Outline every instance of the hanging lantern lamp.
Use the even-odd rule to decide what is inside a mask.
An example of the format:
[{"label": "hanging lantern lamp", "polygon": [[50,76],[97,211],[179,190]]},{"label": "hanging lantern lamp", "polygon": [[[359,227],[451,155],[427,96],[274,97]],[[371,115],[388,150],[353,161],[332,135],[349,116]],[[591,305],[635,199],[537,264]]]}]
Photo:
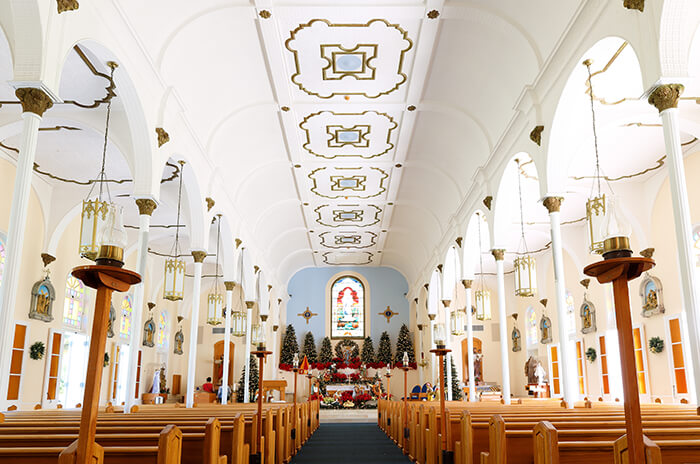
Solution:
[{"label": "hanging lantern lamp", "polygon": [[450,322],[451,334],[455,336],[459,336],[464,335],[465,331],[464,328],[466,324],[466,309],[462,308],[452,312],[450,316]]},{"label": "hanging lantern lamp", "polygon": [[480,273],[479,284],[479,288],[474,292],[474,296],[476,312],[476,318],[481,321],[491,320],[491,311],[490,292],[484,284],[483,255],[483,249],[481,231],[481,226],[482,226],[480,213],[476,213],[477,215],[478,232],[479,254]]},{"label": "hanging lantern lamp", "polygon": [[220,325],[223,321],[223,312],[224,296],[219,287],[219,254],[220,250],[219,246],[220,242],[221,216],[219,213],[217,216],[217,231],[216,254],[215,279],[213,291],[209,294],[207,299],[208,303],[208,312],[207,323],[210,325]]},{"label": "hanging lantern lamp", "polygon": [[178,195],[177,218],[175,236],[175,240],[169,257],[165,258],[164,271],[164,299],[172,301],[182,300],[184,296],[185,262],[180,255],[179,235],[180,225],[182,190],[185,160],[181,160],[178,162],[180,166]]},{"label": "hanging lantern lamp", "polygon": [[524,224],[521,173],[521,166],[519,160],[515,159],[517,166],[519,202],[520,214],[521,236],[520,244],[518,248],[518,256],[514,259],[515,281],[515,296],[530,297],[534,296],[537,290],[536,281],[536,262],[534,257],[529,252],[526,241],[524,231]]}]

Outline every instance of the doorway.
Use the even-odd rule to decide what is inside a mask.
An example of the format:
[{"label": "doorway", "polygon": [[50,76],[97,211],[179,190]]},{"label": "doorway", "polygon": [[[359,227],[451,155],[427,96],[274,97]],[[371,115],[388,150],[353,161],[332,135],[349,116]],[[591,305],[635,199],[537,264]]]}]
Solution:
[{"label": "doorway", "polygon": [[86,367],[88,362],[89,346],[89,341],[87,335],[73,332],[68,332],[63,334],[63,343],[61,351],[61,358],[57,397],[59,402],[69,408],[75,407],[78,403],[82,403],[84,394]]},{"label": "doorway", "polygon": [[[214,386],[218,386],[223,374],[223,367],[224,347],[225,349],[224,340],[216,342],[214,345],[213,362],[213,373],[212,377]],[[229,354],[228,377],[228,385],[233,386],[233,370],[234,348],[234,343],[229,341]]]},{"label": "doorway", "polygon": [[[482,342],[479,338],[475,337],[473,339],[474,355],[475,353],[474,362],[475,378],[476,384],[483,382],[483,365]],[[462,340],[463,367],[464,379],[465,384],[469,382],[468,354],[468,339],[466,338]]]}]

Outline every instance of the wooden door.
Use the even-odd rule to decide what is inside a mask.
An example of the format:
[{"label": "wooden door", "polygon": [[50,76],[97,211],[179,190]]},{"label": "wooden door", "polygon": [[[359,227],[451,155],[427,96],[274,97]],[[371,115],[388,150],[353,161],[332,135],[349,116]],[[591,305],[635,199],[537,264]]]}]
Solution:
[{"label": "wooden door", "polygon": [[19,400],[21,379],[26,340],[27,327],[25,324],[17,323],[15,325],[9,376],[9,382],[8,387],[7,400]]},{"label": "wooden door", "polygon": [[[214,386],[218,386],[219,381],[221,378],[223,370],[222,366],[224,353],[224,341],[222,340],[214,343],[213,366],[213,373],[212,377]],[[230,351],[229,355],[228,378],[228,384],[229,386],[233,385],[233,370],[234,348],[234,342],[229,342]]]},{"label": "wooden door", "polygon": [[[462,340],[463,374],[465,384],[469,381],[468,354],[468,339],[466,338]],[[476,372],[476,382],[483,382],[483,357],[482,360],[478,361],[475,358],[475,363],[474,367]],[[474,336],[473,341],[474,350],[476,354],[482,354],[482,341],[478,338]]]},{"label": "wooden door", "polygon": [[610,383],[608,365],[608,355],[606,343],[606,339],[605,335],[602,335],[598,337],[599,339],[599,352],[601,375],[601,389],[603,395],[610,395]]},{"label": "wooden door", "polygon": [[549,345],[550,378],[551,394],[554,397],[561,397],[560,378],[560,367],[558,355],[558,345]]},{"label": "wooden door", "polygon": [[180,394],[181,386],[181,375],[179,374],[175,374],[172,376],[171,393],[173,395],[178,395]]},{"label": "wooden door", "polygon": [[63,343],[63,334],[59,332],[53,332],[50,337],[48,358],[48,378],[46,394],[46,400],[56,400],[59,378],[61,355]]}]

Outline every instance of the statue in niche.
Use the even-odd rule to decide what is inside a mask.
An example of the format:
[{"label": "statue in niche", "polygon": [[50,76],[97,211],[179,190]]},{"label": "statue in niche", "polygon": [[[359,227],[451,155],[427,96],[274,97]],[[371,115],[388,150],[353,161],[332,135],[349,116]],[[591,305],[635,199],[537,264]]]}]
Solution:
[{"label": "statue in niche", "polygon": [[108,316],[107,327],[107,337],[109,338],[113,338],[114,336],[114,323],[116,320],[116,310],[113,304],[110,304],[109,317]]},{"label": "statue in niche", "polygon": [[174,344],[174,354],[181,355],[183,354],[184,335],[181,328],[176,332],[174,339],[175,343]]},{"label": "statue in niche", "polygon": [[143,345],[149,347],[153,347],[154,345],[155,332],[156,328],[153,316],[146,321],[144,325],[143,341]]},{"label": "statue in niche", "polygon": [[640,294],[643,303],[642,308],[642,317],[651,317],[654,315],[663,314],[665,310],[663,303],[663,293],[661,281],[648,273],[645,273],[645,277],[642,281],[640,288]]},{"label": "statue in niche", "polygon": [[518,328],[514,327],[511,335],[512,343],[512,350],[513,352],[517,352],[521,351],[521,334]]},{"label": "statue in niche", "polygon": [[546,376],[546,372],[541,363],[538,360],[534,373],[537,380],[537,384],[542,386],[545,382]]},{"label": "statue in niche", "polygon": [[41,320],[47,322],[53,321],[52,308],[53,302],[55,298],[55,291],[49,278],[48,271],[46,271],[46,275],[43,280],[37,282],[33,285],[31,293],[31,303],[29,315],[29,318]]},{"label": "statue in niche", "polygon": [[543,315],[540,321],[540,325],[541,335],[540,343],[547,344],[552,342],[552,326],[550,318],[544,315]]},{"label": "statue in niche", "polygon": [[527,383],[531,385],[537,383],[537,379],[535,373],[538,363],[538,361],[534,359],[531,355],[525,363],[525,374],[527,378]]},{"label": "statue in niche", "polygon": [[596,332],[597,328],[596,325],[596,319],[595,308],[592,302],[588,300],[586,295],[584,295],[584,299],[580,309],[580,314],[582,326],[581,331],[584,334]]},{"label": "statue in niche", "polygon": [[483,359],[483,355],[481,351],[474,347],[474,373],[475,383],[480,384],[483,380],[483,365],[482,367]]}]

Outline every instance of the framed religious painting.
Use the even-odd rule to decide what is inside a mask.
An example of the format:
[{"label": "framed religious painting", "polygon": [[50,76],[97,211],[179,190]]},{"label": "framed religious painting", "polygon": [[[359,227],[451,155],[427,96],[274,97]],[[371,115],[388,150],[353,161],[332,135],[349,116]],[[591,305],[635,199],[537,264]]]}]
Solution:
[{"label": "framed religious painting", "polygon": [[55,290],[48,276],[48,274],[44,279],[35,283],[32,288],[31,295],[31,300],[30,311],[28,317],[34,319],[40,320],[45,322],[49,322],[53,321],[52,306],[55,299]]},{"label": "framed religious painting", "polygon": [[596,332],[597,329],[596,324],[596,316],[595,307],[592,302],[591,303],[584,294],[584,298],[580,308],[581,327],[581,331],[583,334],[592,333]]},{"label": "framed religious painting", "polygon": [[642,302],[642,317],[651,317],[665,312],[663,301],[663,289],[660,279],[648,273],[645,273],[640,286],[640,295]]}]

